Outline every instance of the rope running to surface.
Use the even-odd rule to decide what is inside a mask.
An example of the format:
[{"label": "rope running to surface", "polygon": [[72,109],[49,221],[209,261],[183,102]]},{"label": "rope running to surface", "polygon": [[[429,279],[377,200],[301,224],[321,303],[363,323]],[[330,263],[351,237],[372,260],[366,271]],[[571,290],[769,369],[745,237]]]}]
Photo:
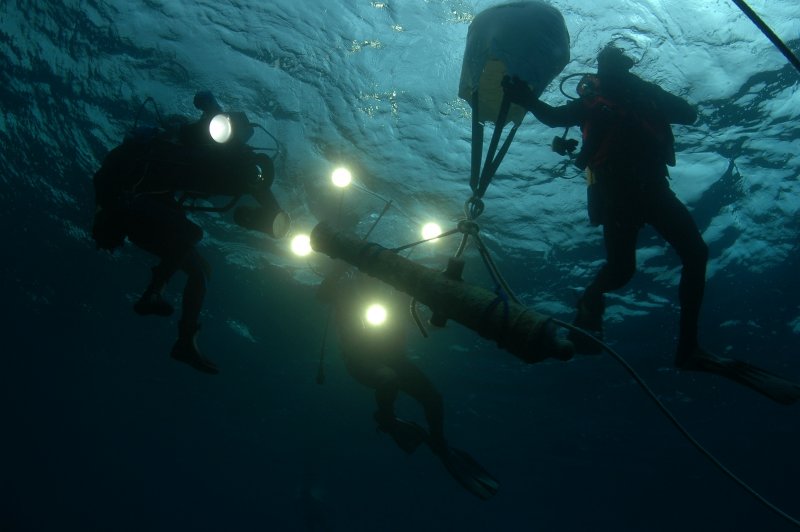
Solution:
[{"label": "rope running to surface", "polygon": [[770,510],[796,527],[800,528],[800,521],[787,513],[768,500],[723,464],[709,451],[683,426],[646,383],[643,379],[623,357],[609,346],[584,330],[568,323],[553,318],[553,322],[557,325],[585,336],[598,344],[614,358],[632,377],[645,393],[656,405],[678,431],[682,435],[687,439],[689,443],[722,472],[726,476],[736,483]]}]

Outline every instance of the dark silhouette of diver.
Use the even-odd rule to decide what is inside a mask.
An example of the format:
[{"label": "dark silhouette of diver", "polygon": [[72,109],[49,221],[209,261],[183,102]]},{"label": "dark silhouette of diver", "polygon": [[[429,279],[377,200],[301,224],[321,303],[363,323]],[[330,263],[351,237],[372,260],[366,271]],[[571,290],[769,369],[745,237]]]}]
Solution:
[{"label": "dark silhouette of diver", "polygon": [[[498,482],[466,453],[448,445],[443,432],[443,398],[430,380],[407,356],[406,321],[399,318],[408,312],[408,298],[401,297],[378,280],[349,270],[349,266],[343,263],[336,266],[320,285],[317,294],[319,300],[333,305],[333,318],[339,341],[340,351],[349,375],[359,383],[374,390],[377,407],[374,418],[380,431],[390,435],[401,449],[410,455],[424,442],[443,463],[449,472],[461,485],[480,498],[489,499],[498,489]],[[413,422],[398,418],[395,413],[395,402],[399,392],[407,393],[422,406],[427,424],[427,431]],[[379,301],[386,311],[386,322],[370,325],[367,309]]]},{"label": "dark silhouette of diver", "polygon": [[[283,212],[269,189],[274,177],[273,163],[267,155],[255,153],[245,142],[252,133],[252,128],[241,137],[225,144],[218,144],[209,136],[209,124],[222,110],[210,92],[200,92],[195,97],[195,106],[204,112],[199,121],[191,122],[182,117],[172,117],[158,127],[144,127],[136,130],[108,154],[94,177],[96,204],[93,236],[99,248],[111,250],[123,245],[125,236],[136,246],[158,257],[160,262],[153,268],[150,282],[134,307],[136,314],[167,316],[173,314],[173,308],[163,297],[163,289],[178,270],[186,273],[187,279],[182,298],[182,311],[178,326],[178,338],[171,350],[171,357],[206,373],[218,374],[218,367],[199,351],[196,340],[200,326],[199,319],[210,273],[209,264],[194,247],[203,237],[203,230],[187,217],[185,200],[220,195],[234,196],[234,202],[227,207],[196,210],[227,210],[242,195],[251,195],[259,202],[259,207],[239,206],[234,214],[235,221],[245,227],[262,230],[279,238],[288,228],[288,216]],[[182,192],[183,197],[176,199],[177,192]]]},{"label": "dark silhouette of diver", "polygon": [[[586,171],[589,219],[593,225],[602,225],[607,260],[580,298],[574,325],[590,332],[601,340],[605,293],[623,287],[635,273],[636,238],[644,224],[649,224],[676,250],[682,263],[679,291],[680,311],[679,334],[675,363],[680,369],[712,372],[745,385],[783,404],[790,404],[800,399],[800,386],[740,360],[716,356],[701,348],[698,342],[698,322],[704,292],[708,248],[688,210],[668,187],[668,167],[675,164],[674,139],[670,124],[692,124],[696,119],[696,110],[684,100],[630,73],[634,61],[610,43],[599,52],[597,74],[584,75],[578,85],[579,98],[559,107],[551,107],[534,96],[525,82],[516,78],[503,80],[504,90],[509,99],[530,111],[544,124],[551,127],[581,126],[582,148],[574,163]],[[600,353],[601,344],[571,329],[569,337],[579,353]],[[554,141],[553,149],[562,153],[576,147],[561,139],[560,144]]]},{"label": "dark silhouette of diver", "polygon": [[[413,398],[422,406],[428,426],[429,442],[434,447],[446,447],[443,429],[443,399],[431,381],[407,356],[406,322],[399,318],[404,315],[402,302],[396,293],[390,293],[386,285],[365,275],[348,271],[348,266],[340,266],[322,282],[316,294],[319,300],[333,305],[333,317],[342,357],[349,375],[359,383],[374,390],[377,407],[374,417],[379,429],[392,436],[405,451],[410,452],[423,442],[416,430],[413,434],[403,430],[406,426],[396,417],[394,405],[399,392],[404,392]],[[365,316],[370,304],[382,304],[387,314],[387,320],[380,324],[370,324]]]},{"label": "dark silhouette of diver", "polygon": [[[583,134],[582,148],[575,161],[578,167],[587,171],[589,218],[594,225],[602,225],[607,260],[579,300],[575,325],[602,337],[603,295],[626,285],[635,272],[636,239],[643,224],[649,224],[676,250],[683,264],[679,290],[680,312],[680,329],[676,362],[681,367],[698,351],[698,320],[703,297],[708,250],[689,212],[669,187],[667,167],[675,165],[674,142],[670,124],[693,124],[697,113],[689,103],[628,72],[635,62],[613,45],[607,45],[597,56],[597,74],[584,76],[577,87],[580,98],[560,107],[551,107],[533,96],[525,83],[516,79],[506,84],[505,90],[512,101],[525,107],[544,124],[551,127],[581,126]],[[600,352],[601,347],[572,331],[569,336],[580,353]]]}]

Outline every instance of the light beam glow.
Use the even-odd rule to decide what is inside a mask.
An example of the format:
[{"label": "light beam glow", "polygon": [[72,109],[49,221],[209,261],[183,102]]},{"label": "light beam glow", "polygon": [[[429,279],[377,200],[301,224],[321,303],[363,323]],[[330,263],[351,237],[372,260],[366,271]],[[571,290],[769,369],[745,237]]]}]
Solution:
[{"label": "light beam glow", "polygon": [[440,236],[442,233],[441,227],[435,223],[431,222],[424,225],[422,229],[422,235],[423,239],[434,239]]},{"label": "light beam glow", "polygon": [[226,142],[231,138],[233,131],[232,123],[229,116],[225,114],[218,114],[210,121],[209,128],[209,133],[213,140],[221,144]]},{"label": "light beam glow", "polygon": [[292,239],[291,244],[291,249],[294,254],[300,257],[304,257],[308,255],[312,252],[310,241],[310,237],[305,234],[298,234]]},{"label": "light beam glow", "polygon": [[387,319],[388,315],[386,308],[382,304],[375,303],[368,307],[365,314],[365,318],[368,324],[374,326],[379,326],[385,323]]},{"label": "light beam glow", "polygon": [[351,183],[352,179],[352,175],[350,171],[343,167],[339,167],[332,172],[331,179],[334,185],[341,188],[347,187]]}]

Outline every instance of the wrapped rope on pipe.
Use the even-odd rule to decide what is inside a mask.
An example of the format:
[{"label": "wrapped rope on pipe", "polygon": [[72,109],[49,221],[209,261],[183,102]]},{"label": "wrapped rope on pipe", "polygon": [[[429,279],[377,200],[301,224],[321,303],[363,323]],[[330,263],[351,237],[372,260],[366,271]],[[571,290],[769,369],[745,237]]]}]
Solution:
[{"label": "wrapped rope on pipe", "polygon": [[510,300],[507,305],[496,305],[497,294],[491,291],[448,276],[439,271],[428,268],[407,259],[373,242],[367,242],[354,235],[337,231],[324,222],[317,225],[311,233],[311,245],[314,250],[343,261],[411,296],[430,308],[433,312],[457,322],[487,338],[496,341],[500,347],[527,363],[539,362],[548,358],[567,360],[573,356],[574,350],[571,343],[556,334],[556,327],[550,318]]}]

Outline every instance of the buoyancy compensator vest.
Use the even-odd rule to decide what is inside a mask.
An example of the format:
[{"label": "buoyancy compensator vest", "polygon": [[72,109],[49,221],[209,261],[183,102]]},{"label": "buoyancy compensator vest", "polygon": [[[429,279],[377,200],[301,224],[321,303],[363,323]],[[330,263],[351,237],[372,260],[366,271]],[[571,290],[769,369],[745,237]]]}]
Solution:
[{"label": "buoyancy compensator vest", "polygon": [[582,149],[576,159],[576,165],[582,169],[588,167],[593,169],[616,168],[642,169],[675,165],[674,139],[669,123],[663,115],[649,85],[633,75],[626,75],[617,79],[604,80],[596,75],[588,74],[582,78],[578,86],[578,93],[585,110],[585,119],[581,125],[583,141]]}]

